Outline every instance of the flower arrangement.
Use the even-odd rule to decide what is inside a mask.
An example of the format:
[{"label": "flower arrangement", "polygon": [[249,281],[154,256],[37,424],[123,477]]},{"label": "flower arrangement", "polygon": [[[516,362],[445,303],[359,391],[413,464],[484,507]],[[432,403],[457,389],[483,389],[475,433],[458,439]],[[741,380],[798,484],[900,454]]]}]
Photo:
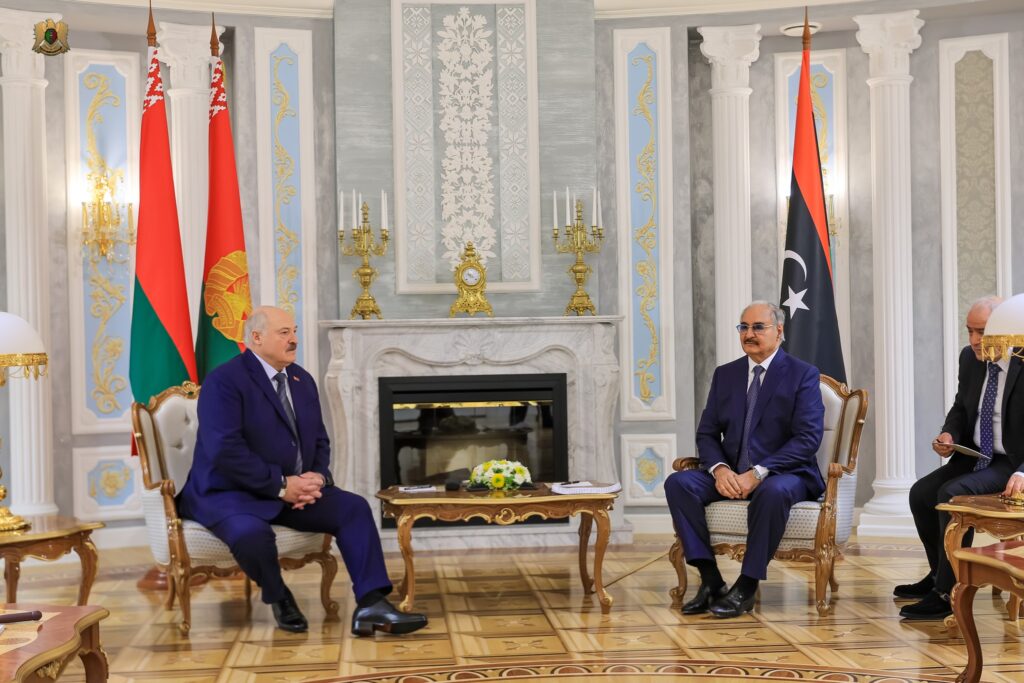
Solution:
[{"label": "flower arrangement", "polygon": [[502,491],[517,489],[524,484],[533,482],[528,469],[518,461],[502,460],[490,460],[476,466],[471,472],[469,481],[471,486],[485,486],[491,490]]}]

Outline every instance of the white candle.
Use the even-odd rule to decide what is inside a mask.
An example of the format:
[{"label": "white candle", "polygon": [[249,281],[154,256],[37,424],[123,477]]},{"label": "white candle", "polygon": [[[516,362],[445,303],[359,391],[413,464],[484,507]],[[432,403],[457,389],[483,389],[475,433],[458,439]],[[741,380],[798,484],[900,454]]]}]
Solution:
[{"label": "white candle", "polygon": [[576,202],[575,191],[572,192],[571,203],[570,224],[574,224],[576,216]]},{"label": "white candle", "polygon": [[553,212],[552,216],[553,226],[553,230],[557,231],[558,227],[557,222],[557,189],[553,193]]},{"label": "white candle", "polygon": [[591,218],[592,218],[591,225],[593,226],[597,225],[597,192],[596,187],[592,187],[592,195]]},{"label": "white candle", "polygon": [[385,191],[384,195],[383,208],[382,228],[386,230],[389,226],[388,203],[388,195]]},{"label": "white candle", "polygon": [[602,224],[601,200],[601,196],[600,191],[598,191],[596,200],[597,204],[595,225],[600,227]]},{"label": "white candle", "polygon": [[358,227],[357,210],[356,197],[356,193],[355,189],[352,189],[351,199],[352,211],[352,218],[353,222],[352,227],[354,231]]},{"label": "white candle", "polygon": [[381,218],[381,227],[384,228],[384,221],[386,212],[385,207],[385,194],[383,189],[381,189],[380,196],[380,202],[381,206],[380,210]]},{"label": "white candle", "polygon": [[362,225],[362,214],[363,200],[361,192],[358,195],[358,200],[357,221],[357,225]]},{"label": "white candle", "polygon": [[337,209],[338,213],[338,230],[344,230],[344,191],[339,189],[338,194],[338,205]]},{"label": "white candle", "polygon": [[565,207],[565,225],[567,226],[571,224],[570,217],[570,196],[568,186],[566,186]]}]

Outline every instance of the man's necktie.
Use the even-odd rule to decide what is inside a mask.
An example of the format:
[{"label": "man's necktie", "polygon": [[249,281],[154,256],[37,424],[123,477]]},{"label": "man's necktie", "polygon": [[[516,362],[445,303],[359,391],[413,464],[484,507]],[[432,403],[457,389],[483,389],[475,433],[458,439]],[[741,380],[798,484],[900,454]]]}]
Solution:
[{"label": "man's necktie", "polygon": [[[274,376],[277,387],[277,394],[289,423],[292,433],[297,436],[297,428],[295,414],[287,393],[286,387],[287,377],[285,373],[281,372]],[[297,449],[296,456],[295,474],[301,474],[302,470],[302,466],[301,451]]]},{"label": "man's necktie", "polygon": [[738,459],[738,473],[743,473],[751,468],[751,464],[749,456],[749,434],[752,426],[753,414],[760,388],[761,382],[761,375],[764,371],[763,367],[759,365],[755,365],[753,369],[754,376],[747,391],[745,415],[739,458]]},{"label": "man's necktie", "polygon": [[994,363],[988,363],[988,378],[978,418],[980,431],[979,448],[984,457],[979,458],[973,470],[977,471],[983,469],[990,464],[994,449],[994,430],[993,425],[995,404],[998,388],[998,375],[1001,370],[1000,366]]}]

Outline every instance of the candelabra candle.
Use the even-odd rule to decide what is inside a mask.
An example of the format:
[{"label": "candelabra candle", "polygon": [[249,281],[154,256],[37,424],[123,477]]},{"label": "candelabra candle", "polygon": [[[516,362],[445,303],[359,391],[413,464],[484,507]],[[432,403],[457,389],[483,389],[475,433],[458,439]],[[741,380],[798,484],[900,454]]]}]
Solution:
[{"label": "candelabra candle", "polygon": [[[358,256],[362,261],[353,273],[353,277],[359,281],[362,290],[351,311],[350,318],[354,319],[358,316],[365,320],[373,317],[382,318],[380,307],[368,289],[379,272],[369,264],[371,256],[381,257],[386,253],[389,242],[388,229],[382,223],[379,239],[375,239],[369,217],[369,205],[360,201],[358,211],[360,220],[356,220],[357,204],[353,201],[353,226],[350,244],[346,243],[343,225],[339,227],[338,236],[340,249],[344,256]],[[386,205],[386,195],[382,195],[382,221]]]},{"label": "candelabra candle", "polygon": [[570,197],[567,187],[566,192],[567,201],[565,238],[560,240],[557,225],[553,227],[553,240],[557,253],[575,253],[575,262],[568,269],[576,284],[576,288],[565,310],[565,315],[572,313],[583,315],[588,312],[592,315],[596,315],[596,309],[584,286],[592,269],[585,263],[584,254],[599,252],[603,244],[603,229],[599,224],[599,194],[594,190],[594,205],[591,210],[594,222],[589,234],[583,218],[583,201],[573,198],[572,203],[574,210],[570,215],[568,201]]}]

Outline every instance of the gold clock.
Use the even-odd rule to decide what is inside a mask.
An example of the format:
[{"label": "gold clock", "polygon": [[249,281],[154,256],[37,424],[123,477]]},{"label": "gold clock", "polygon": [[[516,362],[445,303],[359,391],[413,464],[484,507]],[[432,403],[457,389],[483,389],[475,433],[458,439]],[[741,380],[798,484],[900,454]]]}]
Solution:
[{"label": "gold clock", "polygon": [[450,310],[449,317],[455,317],[457,313],[466,313],[471,316],[482,311],[493,318],[493,310],[485,295],[486,283],[486,271],[479,259],[474,246],[471,242],[467,242],[460,263],[454,268],[454,280],[458,295]]}]

